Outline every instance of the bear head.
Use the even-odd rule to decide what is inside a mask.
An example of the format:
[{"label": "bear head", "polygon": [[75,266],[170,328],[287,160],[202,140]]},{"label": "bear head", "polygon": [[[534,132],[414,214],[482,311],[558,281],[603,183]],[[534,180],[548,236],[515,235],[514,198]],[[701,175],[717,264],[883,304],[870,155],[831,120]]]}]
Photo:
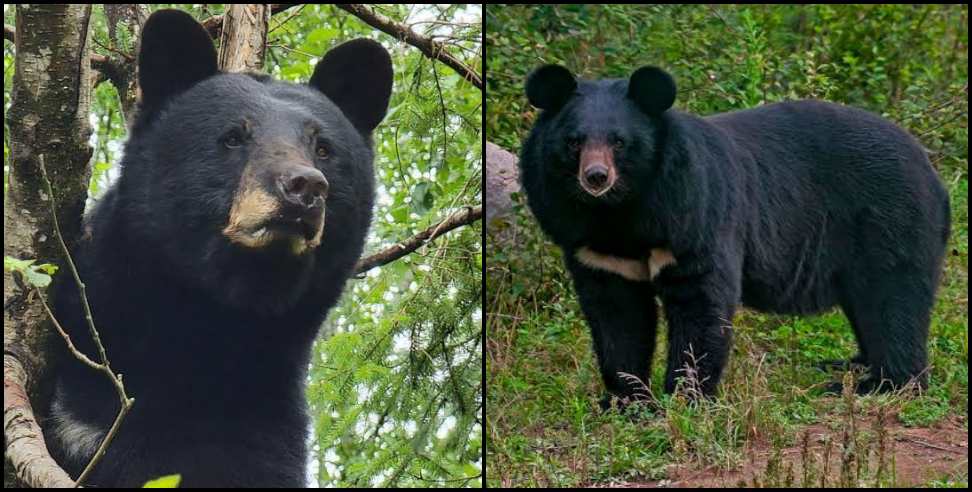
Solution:
[{"label": "bear head", "polygon": [[631,197],[632,183],[650,178],[657,169],[659,143],[663,138],[664,125],[661,118],[675,101],[676,87],[671,76],[657,67],[647,66],[638,69],[627,79],[579,80],[567,69],[558,65],[545,65],[533,71],[526,80],[526,94],[530,103],[543,111],[536,124],[530,145],[536,146],[542,170],[528,170],[542,173],[548,185],[557,187],[583,202],[613,204],[622,202]]},{"label": "bear head", "polygon": [[361,253],[371,217],[374,184],[371,133],[386,114],[394,75],[388,53],[378,42],[361,38],[335,46],[319,60],[307,85],[274,81],[268,75],[220,72],[210,34],[188,14],[174,10],[155,11],[142,30],[138,63],[140,108],[127,145],[117,192],[133,242],[142,244],[176,281],[200,286],[226,304],[247,309],[281,311],[292,305],[313,283],[314,277],[347,278]]}]

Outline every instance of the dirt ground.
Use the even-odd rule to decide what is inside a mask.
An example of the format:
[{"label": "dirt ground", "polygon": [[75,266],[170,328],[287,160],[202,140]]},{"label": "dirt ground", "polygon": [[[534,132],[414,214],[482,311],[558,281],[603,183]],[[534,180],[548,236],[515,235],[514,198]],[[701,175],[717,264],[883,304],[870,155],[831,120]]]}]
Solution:
[{"label": "dirt ground", "polygon": [[[896,423],[886,427],[890,439],[887,468],[893,463],[895,486],[908,487],[925,484],[930,481],[968,472],[968,434],[963,423],[952,420],[930,428],[908,428]],[[802,442],[775,453],[767,443],[757,443],[750,450],[745,463],[737,469],[724,471],[714,466],[703,470],[684,465],[675,465],[669,471],[669,479],[644,482],[618,482],[599,486],[642,488],[703,488],[752,486],[755,478],[761,484],[774,475],[777,481],[786,475],[786,471],[768,472],[767,466],[776,454],[780,462],[769,466],[783,471],[792,466],[793,487],[801,486],[804,448]],[[823,470],[827,470],[826,486],[836,487],[840,481],[842,455],[839,444],[842,440],[841,432],[832,430],[822,424],[807,427],[809,453],[812,457],[813,471],[810,475],[813,486],[818,486]],[[874,486],[874,477],[878,464],[872,447],[868,465],[870,469],[860,486]],[[823,461],[828,436],[835,445],[829,454],[829,464],[825,467]],[[870,428],[870,423],[862,423],[866,427]],[[887,471],[886,477],[893,476]]]}]

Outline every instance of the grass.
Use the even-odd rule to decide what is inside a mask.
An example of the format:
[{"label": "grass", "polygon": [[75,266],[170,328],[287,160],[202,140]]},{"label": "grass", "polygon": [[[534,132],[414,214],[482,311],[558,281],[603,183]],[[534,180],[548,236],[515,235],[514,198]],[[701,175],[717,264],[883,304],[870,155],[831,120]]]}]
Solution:
[{"label": "grass", "polygon": [[[818,486],[821,478],[831,485],[889,486],[898,482],[894,460],[887,452],[890,428],[933,427],[947,421],[967,428],[968,376],[968,181],[964,169],[943,177],[952,197],[953,229],[943,280],[931,325],[929,390],[920,396],[908,394],[836,397],[824,395],[823,388],[837,376],[814,368],[819,361],[849,357],[857,351],[847,320],[839,310],[803,317],[770,315],[743,309],[736,315],[733,351],[718,401],[691,404],[680,398],[661,397],[657,408],[632,415],[598,411],[597,401],[603,390],[592,351],[590,337],[557,250],[541,237],[528,212],[520,208],[509,236],[516,235],[515,247],[487,247],[487,339],[488,460],[487,479],[488,486],[576,486],[617,483],[637,483],[668,478],[675,468],[731,470],[748,465],[754,472],[751,477],[724,485],[801,485],[808,466]],[[772,459],[786,448],[802,448],[809,427],[833,430],[832,452],[840,458],[822,478],[824,463],[812,464],[824,450],[822,442],[795,461]],[[649,386],[660,389],[664,376],[665,338],[662,324]],[[966,452],[964,472],[936,478],[924,484],[933,487],[965,487],[968,481]],[[765,462],[751,463],[754,448],[766,450]]]}]

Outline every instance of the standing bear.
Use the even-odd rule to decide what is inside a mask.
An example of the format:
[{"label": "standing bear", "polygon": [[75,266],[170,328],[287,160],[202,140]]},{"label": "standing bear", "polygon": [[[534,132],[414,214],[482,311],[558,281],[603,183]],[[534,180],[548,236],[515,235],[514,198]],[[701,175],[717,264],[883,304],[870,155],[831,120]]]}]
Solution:
[{"label": "standing bear", "polygon": [[[85,235],[72,253],[86,290],[91,312],[113,369],[124,376],[125,387],[136,402],[85,486],[135,488],[160,475],[181,474],[183,487],[297,487],[305,485],[309,426],[304,389],[312,344],[328,311],[335,305],[362,252],[371,217],[374,185],[371,133],[385,115],[393,80],[390,56],[377,42],[359,38],[337,46],[322,56],[307,85],[278,82],[262,74],[220,73],[210,34],[189,15],[175,10],[158,10],[147,20],[141,36],[138,64],[141,103],[124,150],[120,177],[85,221]],[[91,459],[120,409],[115,390],[106,377],[64,353],[53,383],[53,399],[43,427],[53,456],[75,478]],[[78,288],[69,272],[57,276],[55,313],[77,347],[91,359],[100,360],[88,330]]]},{"label": "standing bear", "polygon": [[899,387],[912,380],[926,385],[928,321],[949,232],[949,199],[919,142],[893,123],[862,110],[813,100],[779,103],[701,118],[671,109],[677,92],[672,76],[651,65],[638,69],[626,80],[577,80],[565,67],[550,65],[535,70],[526,81],[526,95],[532,105],[543,110],[523,147],[520,166],[528,204],[543,230],[562,250],[589,327],[608,394],[601,405],[609,405],[611,396],[633,399],[649,376],[657,325],[656,295],[664,304],[669,343],[664,391],[675,391],[679,377],[691,375],[704,396],[714,395],[729,354],[733,314],[738,304],[769,312],[803,314],[840,306],[852,325],[860,353],[853,359],[870,369],[855,389],[862,393]]}]

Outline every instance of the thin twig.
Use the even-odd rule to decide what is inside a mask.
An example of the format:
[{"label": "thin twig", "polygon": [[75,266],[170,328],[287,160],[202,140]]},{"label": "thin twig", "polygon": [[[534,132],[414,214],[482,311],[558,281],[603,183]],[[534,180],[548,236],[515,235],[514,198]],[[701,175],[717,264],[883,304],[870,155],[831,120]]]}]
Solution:
[{"label": "thin twig", "polygon": [[[106,352],[94,323],[86,293],[85,285],[82,281],[65,242],[57,219],[55,198],[50,180],[46,170],[44,155],[38,155],[38,162],[51,204],[50,209],[55,234],[78,288],[88,327],[101,359],[101,363],[94,367],[104,373],[114,385],[120,401],[120,407],[119,412],[95,453],[76,481],[79,486],[84,482],[104,455],[108,446],[115,437],[122,422],[134,403],[134,398],[128,397],[123,383],[121,374],[115,374],[111,368]],[[66,334],[55,321],[55,323],[62,335]],[[67,340],[69,347],[73,347],[68,337]],[[49,315],[54,319],[52,313],[48,310]]]}]

